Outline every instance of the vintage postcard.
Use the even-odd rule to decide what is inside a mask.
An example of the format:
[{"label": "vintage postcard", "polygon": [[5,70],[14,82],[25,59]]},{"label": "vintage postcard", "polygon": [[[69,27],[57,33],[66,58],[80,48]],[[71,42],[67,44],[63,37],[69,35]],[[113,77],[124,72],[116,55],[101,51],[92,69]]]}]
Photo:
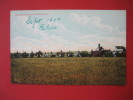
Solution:
[{"label": "vintage postcard", "polygon": [[10,40],[11,74],[11,82],[15,84],[33,84],[56,85],[126,85],[126,10],[14,10],[10,12]]}]

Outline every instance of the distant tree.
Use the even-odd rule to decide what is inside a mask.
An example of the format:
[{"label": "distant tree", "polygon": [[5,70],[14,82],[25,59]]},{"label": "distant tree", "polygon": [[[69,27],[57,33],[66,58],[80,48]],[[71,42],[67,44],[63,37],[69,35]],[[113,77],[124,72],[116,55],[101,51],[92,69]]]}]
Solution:
[{"label": "distant tree", "polygon": [[33,58],[34,56],[33,50],[30,54],[30,58]]},{"label": "distant tree", "polygon": [[108,57],[113,57],[113,52],[110,50],[108,53]]},{"label": "distant tree", "polygon": [[29,54],[25,52],[23,52],[22,55],[23,58],[28,58]]},{"label": "distant tree", "polygon": [[103,52],[102,55],[104,57],[113,57],[113,55],[112,51],[108,50],[110,51]]},{"label": "distant tree", "polygon": [[45,51],[44,56],[46,59],[48,56],[48,55]]},{"label": "distant tree", "polygon": [[56,53],[57,57],[59,57],[59,52]]},{"label": "distant tree", "polygon": [[54,52],[51,52],[51,56],[49,57],[55,57],[57,56],[52,53]]},{"label": "distant tree", "polygon": [[80,53],[81,57],[88,57],[88,52],[86,51],[81,51]]},{"label": "distant tree", "polygon": [[127,48],[123,47],[122,57],[126,57],[126,49]]},{"label": "distant tree", "polygon": [[61,51],[56,53],[57,56],[60,57],[65,57],[65,51],[64,53],[61,49]]},{"label": "distant tree", "polygon": [[74,55],[74,53],[70,51],[68,52],[67,53],[67,57],[73,57]]},{"label": "distant tree", "polygon": [[37,53],[36,51],[36,55],[39,59],[43,54],[41,51],[38,51]]},{"label": "distant tree", "polygon": [[77,51],[75,55],[75,57],[81,57],[80,51]]},{"label": "distant tree", "polygon": [[14,56],[14,54],[12,53],[10,53],[10,57],[13,58]]},{"label": "distant tree", "polygon": [[20,58],[20,54],[17,50],[17,52],[13,54],[14,58]]},{"label": "distant tree", "polygon": [[61,56],[59,57],[65,57],[65,54],[61,49],[60,54]]}]

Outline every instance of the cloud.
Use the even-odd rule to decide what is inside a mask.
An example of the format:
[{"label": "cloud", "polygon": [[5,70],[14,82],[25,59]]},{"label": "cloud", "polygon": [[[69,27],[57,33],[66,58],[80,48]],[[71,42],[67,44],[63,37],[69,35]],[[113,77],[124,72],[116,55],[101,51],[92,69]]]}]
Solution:
[{"label": "cloud", "polygon": [[[76,13],[72,13],[69,15],[69,19],[77,24],[81,25],[85,27],[86,25],[88,28],[88,34],[81,37],[81,36],[78,38],[85,38],[83,39],[90,38],[96,39],[97,38],[99,40],[103,38],[103,40],[107,40],[105,39],[111,40],[111,38],[115,38],[117,41],[119,38],[119,37],[124,41],[122,42],[127,42],[125,41],[126,37],[126,31],[120,31],[119,26],[115,25],[116,26],[107,25],[109,24],[104,24],[102,23],[102,19],[100,17],[94,16],[90,17],[84,14],[85,15],[80,15]],[[91,30],[90,32],[89,27],[93,28],[93,30]],[[93,32],[96,31],[95,33]],[[100,37],[102,38],[99,38]]]},{"label": "cloud", "polygon": [[81,16],[78,15],[80,14],[73,13],[71,14],[70,14],[69,18],[74,21],[77,21],[78,23],[85,24],[89,21],[90,21],[89,17],[88,17],[85,15],[81,17]]},{"label": "cloud", "polygon": [[[95,47],[96,49],[98,43],[102,43],[100,44],[106,49],[114,49],[112,48],[116,45],[122,45],[126,46],[126,40],[125,35],[126,37],[126,32],[124,31],[120,31],[119,27],[117,26],[113,26],[105,24],[103,24],[101,18],[99,17],[93,16],[95,17],[89,17],[86,15],[81,15],[73,13],[69,15],[69,17],[71,21],[70,26],[67,26],[66,28],[65,24],[61,23],[57,23],[55,24],[58,28],[55,30],[41,31],[39,28],[39,24],[36,24],[34,28],[33,29],[31,24],[26,24],[27,17],[20,17],[22,16],[17,17],[17,18],[12,27],[14,31],[13,31],[12,35],[16,34],[15,35],[15,37],[12,37],[11,40],[11,51],[14,52],[18,51],[23,52],[23,50],[29,52],[33,51],[35,52],[39,50],[44,51],[42,52],[59,51],[61,50],[66,51],[70,51],[68,50],[74,51],[81,50],[79,51],[85,50],[90,51],[91,49],[95,50]],[[69,28],[73,25],[78,26],[82,26],[84,27],[78,30],[80,30],[81,31],[75,30],[71,30],[71,28]],[[87,26],[87,27],[90,26],[93,28],[90,32],[88,28],[83,28]],[[17,34],[17,29],[19,30]]]},{"label": "cloud", "polygon": [[[36,24],[34,28],[33,29],[31,24],[26,25],[28,24],[25,23],[27,19],[28,18],[24,16],[20,16],[18,17],[17,17],[15,22],[13,22],[13,30],[14,30],[12,34],[11,35],[15,34],[16,30],[16,29],[20,29],[20,32],[18,33],[16,33],[15,38],[14,36],[11,40],[11,51],[14,52],[18,51],[18,50],[22,52],[23,50],[26,51],[30,52],[31,50],[36,51],[40,50],[49,51],[58,51],[62,49],[64,50],[67,49],[64,45],[68,43],[68,39],[67,41],[64,37],[58,35],[58,37],[55,32],[55,34],[51,34],[47,31],[43,31],[39,30],[39,24]],[[60,26],[60,29],[57,31],[62,31],[66,30],[63,24],[56,23],[59,28]],[[24,33],[21,32],[24,30]]]},{"label": "cloud", "polygon": [[126,32],[124,31],[120,31],[119,27],[118,26],[114,26],[113,31],[114,32],[117,34],[121,35],[122,36],[126,36]]},{"label": "cloud", "polygon": [[50,51],[48,50],[52,51],[53,50],[54,51],[58,49],[59,47],[63,47],[59,44],[56,44],[56,43],[50,40],[50,38],[46,39],[48,38],[46,38],[42,40],[35,39],[31,38],[22,37],[18,37],[11,41],[12,43],[11,48],[16,48],[11,52],[16,52],[14,51],[20,50],[20,52],[24,51],[22,50],[30,52],[33,51],[35,51],[36,52],[40,50],[43,51]]},{"label": "cloud", "polygon": [[111,32],[113,29],[110,25],[102,24],[102,21],[100,17],[89,17],[86,15],[82,15],[82,16],[78,14],[74,13],[71,13],[69,17],[71,20],[72,21],[78,22],[80,24],[84,25],[88,25],[90,22],[90,24],[94,24],[95,26],[100,28],[109,30]]}]

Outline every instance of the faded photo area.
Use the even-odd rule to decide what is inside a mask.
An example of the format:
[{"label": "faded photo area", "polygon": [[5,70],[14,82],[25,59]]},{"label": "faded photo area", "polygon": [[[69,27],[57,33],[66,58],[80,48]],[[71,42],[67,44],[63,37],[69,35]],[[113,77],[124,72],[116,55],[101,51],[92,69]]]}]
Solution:
[{"label": "faded photo area", "polygon": [[11,76],[11,82],[15,84],[32,84],[55,85],[126,85],[126,10],[19,10],[15,10],[10,12],[10,42]]}]

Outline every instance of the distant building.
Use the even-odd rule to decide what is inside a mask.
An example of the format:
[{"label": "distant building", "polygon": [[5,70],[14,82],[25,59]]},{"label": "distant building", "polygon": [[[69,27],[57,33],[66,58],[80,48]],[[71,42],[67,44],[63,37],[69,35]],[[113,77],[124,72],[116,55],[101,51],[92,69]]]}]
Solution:
[{"label": "distant building", "polygon": [[115,45],[114,52],[119,52],[120,53],[125,52],[125,47],[123,46],[116,46]]},{"label": "distant building", "polygon": [[117,57],[126,57],[126,48],[123,46],[115,46],[113,53],[114,56]]}]

